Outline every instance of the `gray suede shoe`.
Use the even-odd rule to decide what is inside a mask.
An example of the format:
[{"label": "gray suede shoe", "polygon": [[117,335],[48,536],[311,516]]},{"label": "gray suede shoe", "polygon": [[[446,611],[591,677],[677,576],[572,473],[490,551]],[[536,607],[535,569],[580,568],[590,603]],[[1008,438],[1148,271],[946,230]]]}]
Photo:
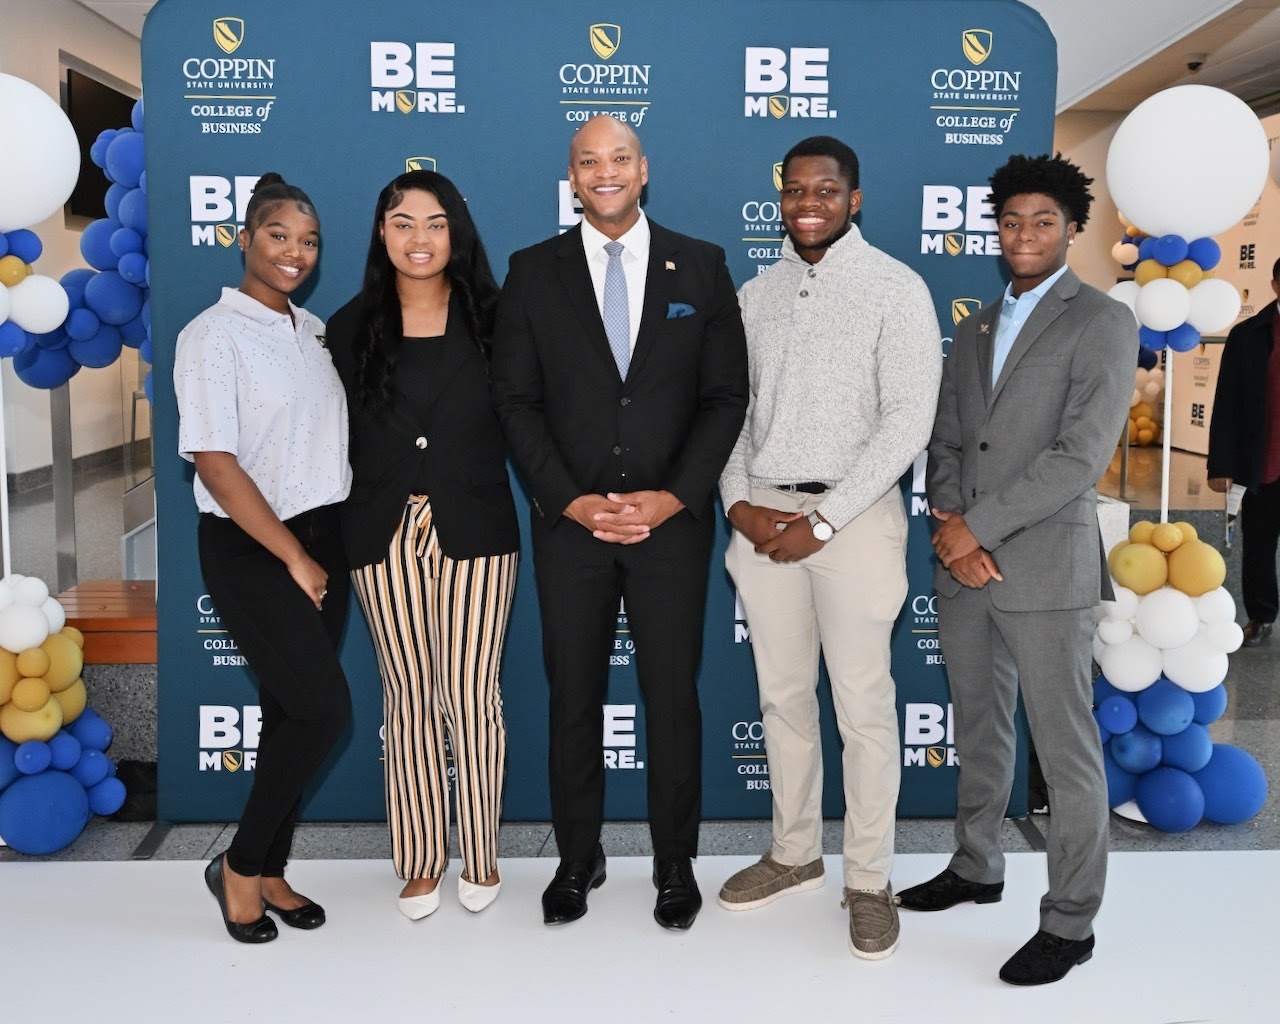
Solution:
[{"label": "gray suede shoe", "polygon": [[782,864],[773,859],[771,853],[766,853],[760,861],[734,874],[723,885],[718,897],[719,906],[729,910],[740,911],[762,907],[785,895],[816,889],[824,884],[824,867],[821,857],[805,865],[791,866]]}]

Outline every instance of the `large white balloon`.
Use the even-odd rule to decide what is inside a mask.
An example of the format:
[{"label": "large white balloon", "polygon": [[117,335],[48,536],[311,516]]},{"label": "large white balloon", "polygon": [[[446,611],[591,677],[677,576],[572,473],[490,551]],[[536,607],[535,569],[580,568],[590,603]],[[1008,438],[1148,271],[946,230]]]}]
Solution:
[{"label": "large white balloon", "polygon": [[1256,114],[1244,102],[1226,91],[1207,86],[1187,85],[1163,90],[1138,105],[1124,120],[1113,138],[1107,157],[1106,178],[1113,202],[1147,235],[1177,234],[1189,240],[1217,234],[1235,225],[1256,202],[1266,182],[1270,155],[1267,137]]},{"label": "large white balloon", "polygon": [[1119,282],[1110,288],[1107,294],[1112,298],[1123,303],[1129,307],[1131,311],[1135,310],[1137,298],[1141,287],[1133,280]]},{"label": "large white balloon", "polygon": [[65,290],[57,280],[40,275],[30,275],[8,290],[11,302],[10,319],[21,328],[31,334],[47,334],[59,328],[67,317],[69,309],[69,298]]},{"label": "large white balloon", "polygon": [[11,307],[11,302],[9,294],[9,290],[7,286],[0,284],[0,324],[9,318]]},{"label": "large white balloon", "polygon": [[1163,651],[1163,672],[1175,684],[1191,692],[1205,692],[1215,687],[1225,679],[1228,669],[1228,655],[1203,629],[1195,635],[1186,645]]},{"label": "large white balloon", "polygon": [[1127,692],[1141,691],[1152,685],[1161,673],[1162,653],[1136,634],[1120,644],[1106,646],[1098,662],[1103,674],[1117,689]]},{"label": "large white balloon", "polygon": [[1202,595],[1197,599],[1198,613],[1201,621],[1208,624],[1228,622],[1234,622],[1236,609],[1233,597],[1225,588],[1221,587]]},{"label": "large white balloon", "polygon": [[1239,314],[1241,306],[1240,296],[1235,287],[1225,279],[1213,278],[1199,282],[1189,292],[1190,300],[1187,322],[1203,335],[1223,332],[1233,323]]},{"label": "large white balloon", "polygon": [[0,73],[0,140],[4,153],[0,163],[0,232],[7,232],[37,224],[56,212],[68,199],[79,176],[80,152],[74,130],[58,103],[36,86],[14,76]]},{"label": "large white balloon", "polygon": [[1186,321],[1190,307],[1190,295],[1185,286],[1170,278],[1161,278],[1149,282],[1140,288],[1135,301],[1135,312],[1141,324],[1155,331],[1167,332]]},{"label": "large white balloon", "polygon": [[1137,632],[1151,645],[1162,650],[1180,647],[1190,641],[1196,635],[1201,623],[1193,599],[1181,591],[1168,587],[1162,587],[1146,595],[1141,599],[1136,616],[1135,625]]}]

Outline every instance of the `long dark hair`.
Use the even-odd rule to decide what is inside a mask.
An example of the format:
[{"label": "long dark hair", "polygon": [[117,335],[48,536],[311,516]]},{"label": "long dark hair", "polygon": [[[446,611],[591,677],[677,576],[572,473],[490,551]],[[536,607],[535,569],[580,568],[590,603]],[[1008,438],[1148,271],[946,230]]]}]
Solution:
[{"label": "long dark hair", "polygon": [[376,205],[361,294],[361,314],[356,336],[355,402],[360,408],[377,413],[390,405],[393,378],[404,331],[395,273],[380,230],[387,213],[400,205],[406,192],[417,190],[431,193],[444,209],[450,237],[451,256],[445,272],[462,313],[468,333],[487,361],[499,290],[477,230],[465,202],[455,185],[446,177],[434,171],[421,170],[404,173],[393,180],[380,192]]}]

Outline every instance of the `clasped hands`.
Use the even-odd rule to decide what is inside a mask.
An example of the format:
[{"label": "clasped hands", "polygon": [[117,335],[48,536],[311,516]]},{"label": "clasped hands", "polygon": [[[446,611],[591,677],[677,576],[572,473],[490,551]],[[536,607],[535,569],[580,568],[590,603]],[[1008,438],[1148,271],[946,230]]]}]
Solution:
[{"label": "clasped hands", "polygon": [[933,535],[931,541],[939,560],[958,582],[967,587],[978,589],[983,587],[992,579],[1004,581],[990,552],[983,548],[966,523],[962,514],[945,512],[934,508],[930,511],[942,524]]},{"label": "clasped hands", "polygon": [[581,495],[568,505],[563,514],[593,533],[593,537],[604,542],[628,545],[642,542],[660,525],[685,507],[678,497],[666,490],[642,490],[635,492]]},{"label": "clasped hands", "polygon": [[787,512],[738,500],[729,510],[727,514],[733,526],[753,544],[756,552],[767,556],[775,562],[797,562],[823,549],[823,543],[815,538],[809,523],[803,512]]}]

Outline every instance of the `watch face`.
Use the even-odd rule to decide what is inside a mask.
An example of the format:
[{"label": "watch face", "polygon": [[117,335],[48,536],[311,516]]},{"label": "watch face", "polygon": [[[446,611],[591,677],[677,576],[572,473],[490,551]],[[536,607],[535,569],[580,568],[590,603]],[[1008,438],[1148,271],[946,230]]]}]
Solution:
[{"label": "watch face", "polygon": [[816,512],[811,514],[807,517],[810,522],[814,538],[819,541],[824,543],[831,539],[834,534],[834,529],[830,524],[819,518]]}]

